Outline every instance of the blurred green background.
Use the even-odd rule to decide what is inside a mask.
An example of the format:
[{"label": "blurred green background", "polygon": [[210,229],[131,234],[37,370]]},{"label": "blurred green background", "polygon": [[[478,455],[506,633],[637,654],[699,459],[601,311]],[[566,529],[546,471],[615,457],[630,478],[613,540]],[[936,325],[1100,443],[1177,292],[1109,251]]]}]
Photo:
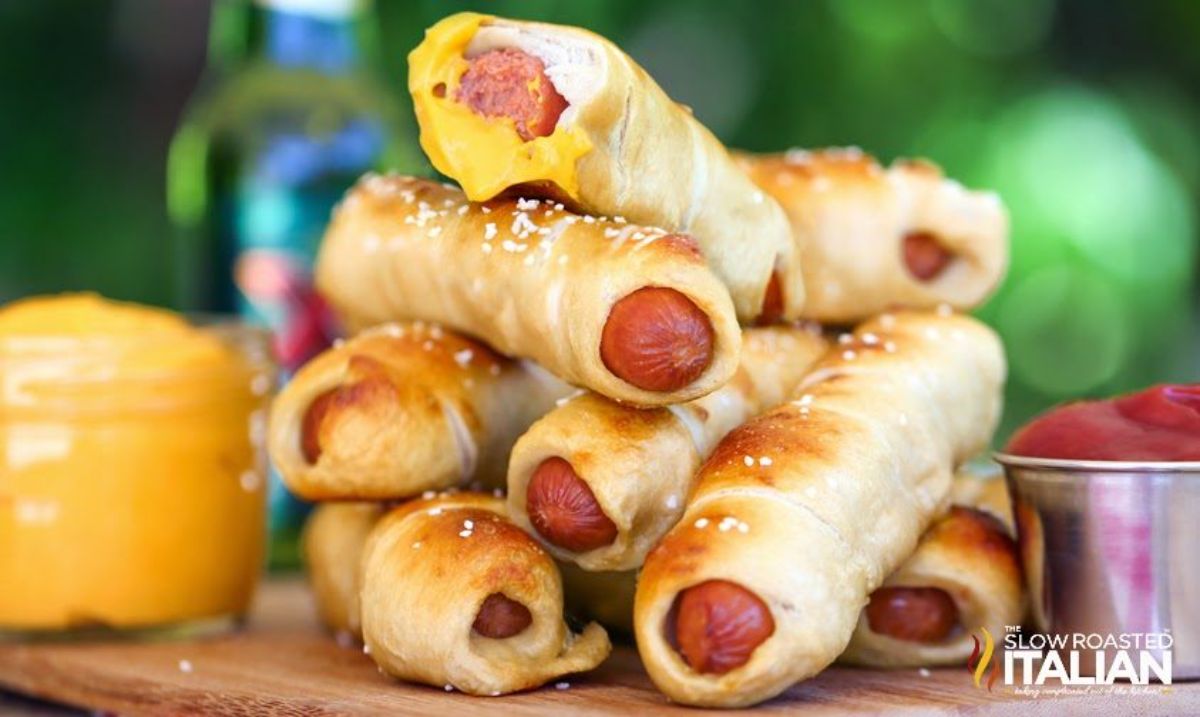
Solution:
[{"label": "blurred green background", "polygon": [[[376,0],[385,72],[406,110],[404,56],[433,21],[461,8],[582,25],[616,40],[730,145],[757,150],[856,144],[886,160],[910,154],[930,157],[968,185],[999,190],[1013,216],[1013,269],[999,294],[980,312],[1005,338],[1012,368],[1004,435],[1034,412],[1065,398],[1109,394],[1160,381],[1196,380],[1200,370],[1197,318],[1197,202],[1200,180],[1200,1],[1094,2],[1087,0],[811,0],[748,2],[677,0],[543,0],[479,3]],[[210,5],[200,0],[1,0],[0,22],[0,302],[31,293],[89,288],[117,298],[171,304],[170,227],[165,213],[165,151],[203,69]]]}]

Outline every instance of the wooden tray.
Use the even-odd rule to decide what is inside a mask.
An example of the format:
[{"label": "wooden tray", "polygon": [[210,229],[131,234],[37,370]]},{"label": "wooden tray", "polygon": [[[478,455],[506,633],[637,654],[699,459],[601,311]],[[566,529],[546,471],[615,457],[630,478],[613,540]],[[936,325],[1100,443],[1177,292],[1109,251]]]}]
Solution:
[{"label": "wooden tray", "polygon": [[[0,644],[0,686],[52,701],[123,714],[265,714],[312,715],[357,714],[477,714],[534,715],[635,713],[639,715],[702,714],[667,702],[648,680],[632,647],[619,647],[600,670],[531,692],[497,698],[475,698],[431,688],[401,684],[383,676],[357,646],[341,646],[318,628],[308,593],[298,580],[269,583],[263,588],[247,628],[234,634],[189,642]],[[1157,687],[1126,695],[1043,695],[1036,700],[999,686],[991,693],[975,687],[965,669],[878,671],[834,668],[748,713],[786,712],[808,715],[867,713],[939,714],[965,712],[995,714],[1200,714],[1200,684]]]}]

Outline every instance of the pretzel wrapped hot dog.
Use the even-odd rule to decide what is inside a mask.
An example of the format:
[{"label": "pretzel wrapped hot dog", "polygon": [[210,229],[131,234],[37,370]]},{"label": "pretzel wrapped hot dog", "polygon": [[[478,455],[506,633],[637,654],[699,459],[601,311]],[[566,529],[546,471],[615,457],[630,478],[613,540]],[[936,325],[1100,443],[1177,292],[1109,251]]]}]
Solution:
[{"label": "pretzel wrapped hot dog", "polygon": [[291,491],[309,500],[397,499],[478,481],[489,486],[501,486],[512,442],[538,417],[553,407],[555,400],[569,392],[569,387],[531,363],[506,359],[482,344],[438,327],[417,322],[380,325],[322,353],[303,367],[276,398],[270,411],[269,448],[274,463]]},{"label": "pretzel wrapped hot dog", "polygon": [[652,406],[690,400],[720,387],[736,369],[740,337],[728,293],[706,265],[691,239],[649,228],[566,213],[561,206],[534,200],[497,200],[480,205],[468,203],[458,190],[426,180],[393,176],[369,176],[360,181],[335,212],[317,259],[316,281],[323,294],[352,326],[366,326],[400,318],[434,321],[482,339],[503,354],[532,359],[562,379],[622,401]]},{"label": "pretzel wrapped hot dog", "polygon": [[604,38],[578,28],[463,13],[446,18],[428,30],[425,39],[409,56],[409,86],[421,131],[420,142],[436,168],[460,183],[471,200],[486,200],[512,189],[552,196],[590,214],[616,216],[695,236],[714,271],[727,285],[741,320],[795,318],[803,305],[804,288],[786,218],[778,205],[751,183],[730,158],[727,149],[684,108],[676,103],[626,54]]},{"label": "pretzel wrapped hot dog", "polygon": [[306,522],[302,540],[307,576],[321,621],[330,630],[340,635],[345,634],[361,640],[361,628],[359,614],[360,565],[362,553],[369,533],[386,510],[384,504],[368,502],[343,502],[339,503],[322,503],[315,508]]},{"label": "pretzel wrapped hot dog", "polygon": [[[847,650],[838,658],[838,662],[874,667],[910,667],[964,664],[973,647],[970,633],[982,625],[999,636],[1007,625],[1020,624],[1024,603],[1016,547],[1011,537],[1011,515],[1005,483],[995,472],[963,467],[956,476],[950,493],[951,509],[927,530],[914,554],[875,591],[861,617]],[[568,608],[611,629],[632,634],[636,571],[590,572],[568,563],[561,566]]]},{"label": "pretzel wrapped hot dog", "polygon": [[868,321],[819,362],[796,391],[794,400],[743,424],[724,438],[702,469],[683,519],[647,557],[638,581],[634,625],[641,656],[653,681],[672,699],[691,705],[738,706],[759,702],[822,670],[844,651],[870,593],[913,551],[921,534],[946,503],[953,467],[986,446],[998,419],[1005,359],[998,339],[991,330],[966,316],[904,312]]},{"label": "pretzel wrapped hot dog", "polygon": [[1019,625],[1025,613],[1019,559],[1012,535],[1011,513],[1004,481],[993,472],[988,478],[966,469],[957,475],[951,494],[952,508],[931,526],[912,555],[874,591],[856,626],[851,642],[839,662],[876,667],[911,667],[965,664],[973,649],[972,634],[982,627],[999,637],[1008,625]]},{"label": "pretzel wrapped hot dog", "polygon": [[859,321],[891,307],[929,308],[945,303],[962,311],[983,303],[1003,278],[1008,263],[1008,217],[996,194],[968,190],[944,176],[938,167],[926,161],[901,161],[884,170],[875,159],[854,148],[757,156],[739,153],[737,159],[753,180],[781,204],[789,216],[800,256],[807,294],[803,316],[824,322],[843,323]]},{"label": "pretzel wrapped hot dog", "polygon": [[724,435],[750,417],[783,401],[829,345],[816,327],[777,327],[745,330],[740,367],[729,384],[689,404],[643,410],[622,406],[593,393],[573,397],[537,421],[515,444],[508,468],[509,510],[516,522],[542,540],[557,558],[574,562],[588,570],[626,570],[639,567],[650,549],[680,517],[698,467]]},{"label": "pretzel wrapped hot dog", "polygon": [[609,654],[610,644],[603,628],[593,622],[581,634],[573,634],[564,622],[561,578],[553,561],[535,541],[505,518],[503,500],[486,495],[462,493],[406,503],[384,517],[369,536],[362,563],[361,618],[366,649],[384,672],[404,680],[454,688],[473,695],[497,695],[535,687],[561,675],[593,669]]}]

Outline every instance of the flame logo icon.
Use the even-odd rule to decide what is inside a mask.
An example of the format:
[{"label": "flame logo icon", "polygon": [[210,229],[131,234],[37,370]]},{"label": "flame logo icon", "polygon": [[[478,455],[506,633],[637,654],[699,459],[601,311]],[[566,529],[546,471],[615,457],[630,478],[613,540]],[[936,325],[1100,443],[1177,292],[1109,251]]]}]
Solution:
[{"label": "flame logo icon", "polygon": [[974,683],[977,688],[982,687],[983,677],[990,664],[991,670],[986,683],[986,688],[990,693],[999,675],[999,660],[992,661],[995,647],[993,637],[986,628],[980,627],[983,638],[982,643],[979,637],[972,635],[974,646],[973,650],[967,662],[967,670],[973,674]]}]

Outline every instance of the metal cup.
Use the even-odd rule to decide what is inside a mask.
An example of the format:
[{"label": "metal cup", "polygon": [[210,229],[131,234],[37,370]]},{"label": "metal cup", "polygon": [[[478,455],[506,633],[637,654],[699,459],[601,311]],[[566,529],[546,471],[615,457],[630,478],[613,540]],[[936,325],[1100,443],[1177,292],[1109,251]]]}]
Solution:
[{"label": "metal cup", "polygon": [[[1200,679],[1200,462],[1165,463],[1058,460],[997,454],[994,458],[1004,466],[1018,530],[1018,541],[1036,629],[1049,635],[1167,633],[1172,637],[1173,679]],[[1085,662],[1082,669],[1090,671],[1094,668]],[[1105,655],[1110,665],[1113,653]]]}]

